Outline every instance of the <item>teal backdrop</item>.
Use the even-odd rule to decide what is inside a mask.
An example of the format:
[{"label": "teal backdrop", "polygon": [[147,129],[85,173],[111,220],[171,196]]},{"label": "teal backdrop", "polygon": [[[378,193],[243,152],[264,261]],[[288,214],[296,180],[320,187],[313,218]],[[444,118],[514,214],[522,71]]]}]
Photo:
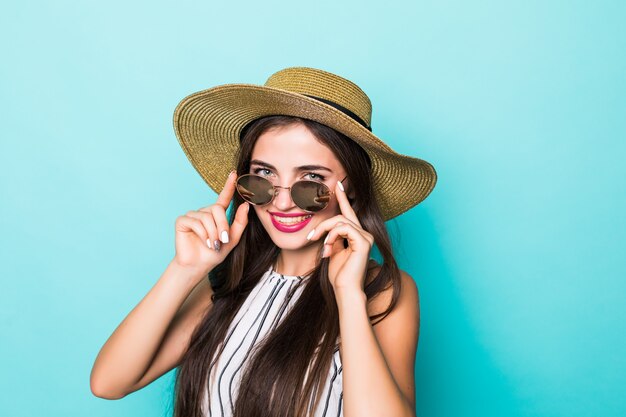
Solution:
[{"label": "teal backdrop", "polygon": [[121,400],[103,400],[90,393],[89,376],[96,354],[115,328],[155,283],[174,254],[174,218],[214,202],[216,196],[193,169],[178,144],[171,125],[174,107],[187,94],[222,83],[245,82],[262,84],[271,73],[286,66],[312,66],[340,74],[360,85],[373,101],[373,130],[397,151],[429,160],[440,175],[435,191],[421,204],[388,223],[400,265],[416,281],[420,292],[421,330],[415,368],[418,417],[626,416],[626,268],[624,244],[626,201],[626,3],[622,1],[327,1],[169,2],[112,0],[107,2],[41,1],[5,3],[0,14],[0,115],[1,127],[0,170],[1,282],[0,299],[0,403],[3,416],[170,416],[173,372]]}]

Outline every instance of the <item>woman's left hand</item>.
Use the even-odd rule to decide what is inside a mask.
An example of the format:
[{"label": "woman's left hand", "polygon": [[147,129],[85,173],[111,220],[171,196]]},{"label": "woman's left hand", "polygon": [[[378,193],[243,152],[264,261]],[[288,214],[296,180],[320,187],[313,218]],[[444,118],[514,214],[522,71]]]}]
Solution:
[{"label": "woman's left hand", "polygon": [[[343,190],[338,182],[335,186],[335,194],[342,213],[326,220],[317,225],[309,239],[314,241],[328,231],[323,250],[322,257],[330,257],[329,270],[329,279],[335,291],[353,290],[364,291],[365,276],[369,260],[369,255],[374,242],[374,236],[363,229]],[[344,248],[344,240],[348,241],[348,247]]]}]

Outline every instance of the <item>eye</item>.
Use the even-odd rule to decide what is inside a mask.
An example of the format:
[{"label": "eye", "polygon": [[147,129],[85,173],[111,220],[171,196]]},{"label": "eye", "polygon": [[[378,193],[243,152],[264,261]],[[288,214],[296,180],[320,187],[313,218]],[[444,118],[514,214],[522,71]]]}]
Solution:
[{"label": "eye", "polygon": [[267,172],[267,173],[271,173],[271,170],[270,170],[266,168],[257,168],[253,170],[253,173],[258,175],[265,176],[259,173],[262,171]]},{"label": "eye", "polygon": [[312,176],[311,180],[319,181],[323,182],[325,180],[325,176],[319,175],[321,174],[313,173],[306,173],[305,176],[307,175]]}]

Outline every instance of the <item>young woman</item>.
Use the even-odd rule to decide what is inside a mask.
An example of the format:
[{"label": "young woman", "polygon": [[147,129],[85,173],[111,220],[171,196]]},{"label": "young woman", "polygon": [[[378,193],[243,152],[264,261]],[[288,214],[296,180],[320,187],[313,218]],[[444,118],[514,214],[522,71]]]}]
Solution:
[{"label": "young woman", "polygon": [[[297,67],[284,69],[272,75],[264,86],[237,84],[219,86],[190,95],[177,106],[173,123],[181,146],[195,168],[218,196],[216,203],[176,218],[175,255],[160,279],[110,336],[98,355],[91,374],[91,391],[100,398],[120,398],[145,386],[177,366],[174,417],[217,416],[415,416],[414,364],[419,332],[419,299],[414,280],[397,266],[384,222],[410,209],[426,198],[435,186],[437,175],[429,162],[396,153],[370,131],[371,103],[357,85],[339,76],[317,69]],[[375,244],[383,261],[379,264],[370,255]]]}]

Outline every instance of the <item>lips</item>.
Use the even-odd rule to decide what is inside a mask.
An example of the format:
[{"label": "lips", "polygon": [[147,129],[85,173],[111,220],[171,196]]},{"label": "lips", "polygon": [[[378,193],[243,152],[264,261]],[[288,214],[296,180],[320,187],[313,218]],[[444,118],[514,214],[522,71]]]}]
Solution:
[{"label": "lips", "polygon": [[[306,226],[310,221],[313,215],[309,214],[303,214],[299,213],[289,214],[280,214],[276,213],[268,212],[273,225],[281,232],[291,233],[296,232],[300,230]],[[290,219],[290,221],[296,220],[297,222],[293,224],[288,224],[280,223],[276,218],[283,219]],[[299,217],[302,221],[297,221]]]},{"label": "lips", "polygon": [[284,217],[280,216],[272,215],[273,218],[280,223],[288,226],[297,224],[311,217],[311,215],[292,217]]}]

